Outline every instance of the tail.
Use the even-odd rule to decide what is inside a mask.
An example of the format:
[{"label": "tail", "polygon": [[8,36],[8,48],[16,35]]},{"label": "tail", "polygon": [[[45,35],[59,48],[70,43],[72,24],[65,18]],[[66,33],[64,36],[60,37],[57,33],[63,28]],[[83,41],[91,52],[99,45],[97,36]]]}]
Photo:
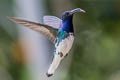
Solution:
[{"label": "tail", "polygon": [[63,58],[59,55],[57,54],[55,54],[53,61],[49,68],[47,73],[45,74],[49,77],[52,76],[60,63]]}]

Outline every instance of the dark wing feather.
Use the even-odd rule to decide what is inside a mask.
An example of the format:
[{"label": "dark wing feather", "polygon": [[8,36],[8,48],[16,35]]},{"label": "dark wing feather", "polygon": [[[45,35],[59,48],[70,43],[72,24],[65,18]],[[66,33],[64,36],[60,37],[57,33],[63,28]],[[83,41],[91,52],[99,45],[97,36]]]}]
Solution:
[{"label": "dark wing feather", "polygon": [[33,22],[20,19],[19,19],[12,17],[8,17],[9,19],[17,23],[27,27],[38,32],[39,32],[45,36],[54,43],[55,37],[56,37],[56,33],[57,29],[55,29],[47,25],[42,24]]}]

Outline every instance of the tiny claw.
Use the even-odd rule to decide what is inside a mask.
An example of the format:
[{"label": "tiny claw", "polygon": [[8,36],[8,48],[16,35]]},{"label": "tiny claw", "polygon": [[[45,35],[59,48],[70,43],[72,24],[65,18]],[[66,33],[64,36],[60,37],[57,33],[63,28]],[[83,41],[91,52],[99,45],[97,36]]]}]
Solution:
[{"label": "tiny claw", "polygon": [[54,74],[50,74],[46,73],[47,77],[50,77]]}]

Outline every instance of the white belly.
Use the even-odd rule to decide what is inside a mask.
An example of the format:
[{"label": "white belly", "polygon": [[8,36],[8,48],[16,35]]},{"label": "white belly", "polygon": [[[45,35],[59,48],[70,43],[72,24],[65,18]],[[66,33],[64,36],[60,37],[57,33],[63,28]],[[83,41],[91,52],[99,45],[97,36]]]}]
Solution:
[{"label": "white belly", "polygon": [[72,46],[74,40],[74,36],[73,35],[69,35],[69,36],[61,41],[57,47],[56,45],[56,53],[62,52],[64,57],[70,50]]}]

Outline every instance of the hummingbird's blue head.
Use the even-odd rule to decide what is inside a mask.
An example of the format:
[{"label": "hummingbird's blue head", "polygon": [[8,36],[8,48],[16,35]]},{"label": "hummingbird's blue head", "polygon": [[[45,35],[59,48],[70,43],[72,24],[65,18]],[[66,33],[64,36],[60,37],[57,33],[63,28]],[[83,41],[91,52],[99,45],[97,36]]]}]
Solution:
[{"label": "hummingbird's blue head", "polygon": [[67,11],[63,12],[62,16],[62,20],[65,21],[69,19],[70,18],[72,18],[74,13],[81,12],[85,12],[85,11],[79,8],[77,8],[70,11]]},{"label": "hummingbird's blue head", "polygon": [[81,12],[85,12],[85,11],[79,8],[75,8],[77,9],[74,9],[70,11],[65,11],[62,15],[62,25],[61,29],[67,32],[74,32],[73,27],[73,23],[72,22],[74,13]]}]

